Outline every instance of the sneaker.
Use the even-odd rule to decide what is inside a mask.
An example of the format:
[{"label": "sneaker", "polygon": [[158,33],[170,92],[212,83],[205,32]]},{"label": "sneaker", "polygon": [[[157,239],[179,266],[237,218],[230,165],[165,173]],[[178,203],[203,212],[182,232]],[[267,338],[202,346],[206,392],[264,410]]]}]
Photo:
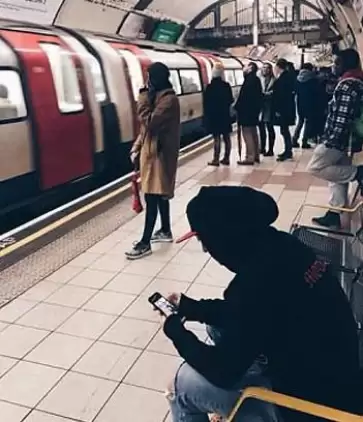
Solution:
[{"label": "sneaker", "polygon": [[262,155],[266,156],[264,157],[273,157],[274,156],[274,152],[272,151],[268,151]]},{"label": "sneaker", "polygon": [[214,161],[208,162],[209,167],[210,166],[219,167],[220,164],[219,161],[218,161],[212,160]]},{"label": "sneaker", "polygon": [[337,213],[330,211],[328,211],[325,215],[321,217],[317,217],[312,219],[312,222],[320,226],[328,228],[335,229],[339,230],[341,228],[341,224],[340,215]]},{"label": "sneaker", "polygon": [[173,241],[173,237],[171,232],[165,233],[160,229],[154,233],[151,239],[151,242],[154,243],[172,243]]},{"label": "sneaker", "polygon": [[243,166],[254,166],[255,163],[254,162],[250,162],[250,161],[245,160],[243,161],[237,161],[237,164]]},{"label": "sneaker", "polygon": [[278,162],[283,162],[289,160],[291,160],[293,157],[292,152],[289,153],[285,152],[284,153],[279,155],[277,159]]},{"label": "sneaker", "polygon": [[148,245],[147,245],[140,241],[140,242],[135,243],[131,251],[125,253],[127,259],[130,260],[136,260],[152,254],[152,252],[150,244]]}]

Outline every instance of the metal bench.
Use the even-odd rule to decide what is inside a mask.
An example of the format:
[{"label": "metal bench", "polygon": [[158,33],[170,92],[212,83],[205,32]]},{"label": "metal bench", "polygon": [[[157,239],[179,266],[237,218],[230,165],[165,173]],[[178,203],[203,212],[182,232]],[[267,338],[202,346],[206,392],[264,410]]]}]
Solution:
[{"label": "metal bench", "polygon": [[248,399],[255,399],[269,403],[292,410],[328,420],[336,422],[363,422],[363,416],[353,414],[325,406],[317,404],[290,396],[285,395],[262,388],[250,387],[244,390],[226,422],[234,422],[234,419],[241,405]]},{"label": "metal bench", "polygon": [[[356,252],[363,244],[363,228],[361,222],[357,231],[354,232],[333,230],[312,226],[301,225],[295,222],[291,227],[290,232],[302,242],[313,249],[318,257],[331,264],[334,271],[340,276],[340,280],[351,304],[354,298],[354,286],[363,277],[363,262]],[[305,207],[321,208],[335,211],[344,212],[351,215],[356,214],[363,206],[363,200],[354,207],[350,208],[339,208],[310,204],[306,204],[299,210],[297,220]]]}]

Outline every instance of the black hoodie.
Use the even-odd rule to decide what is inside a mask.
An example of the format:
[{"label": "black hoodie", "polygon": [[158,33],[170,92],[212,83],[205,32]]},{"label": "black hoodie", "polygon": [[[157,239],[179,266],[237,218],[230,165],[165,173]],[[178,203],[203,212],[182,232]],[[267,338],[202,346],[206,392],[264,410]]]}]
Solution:
[{"label": "black hoodie", "polygon": [[[224,293],[224,299],[193,300],[183,295],[180,302],[179,315],[168,318],[163,329],[186,362],[213,384],[224,389],[231,389],[244,375],[256,358],[261,354],[267,356],[269,376],[275,390],[324,404],[350,409],[349,393],[358,375],[359,368],[356,324],[346,297],[338,281],[327,264],[318,260],[312,251],[291,235],[271,227],[278,214],[277,206],[273,199],[264,193],[245,187],[203,187],[200,192],[188,205],[187,214],[191,227],[213,258],[236,274]],[[222,329],[222,337],[217,346],[206,345],[182,325],[180,317],[204,323]],[[292,421],[312,420],[300,415],[293,415]]]}]

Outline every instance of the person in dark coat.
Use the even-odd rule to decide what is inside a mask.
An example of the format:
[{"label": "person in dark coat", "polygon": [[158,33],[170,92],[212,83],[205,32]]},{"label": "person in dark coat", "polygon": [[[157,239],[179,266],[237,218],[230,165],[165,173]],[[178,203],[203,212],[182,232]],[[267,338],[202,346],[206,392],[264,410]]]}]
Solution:
[{"label": "person in dark coat", "polygon": [[285,149],[283,153],[278,156],[278,161],[284,161],[293,158],[292,149],[292,141],[289,126],[293,126],[295,123],[296,115],[296,111],[294,95],[294,81],[288,69],[288,63],[285,59],[281,58],[276,63],[274,71],[275,71],[276,80],[273,88],[272,101],[273,122],[275,126],[279,126],[281,134],[284,139]]},{"label": "person in dark coat", "polygon": [[323,93],[313,67],[312,63],[305,63],[302,67],[298,76],[296,85],[297,107],[299,122],[296,128],[293,139],[293,147],[299,147],[298,139],[304,126],[304,129],[302,144],[302,148],[307,149],[311,147],[307,140],[311,139],[316,140],[318,133],[318,126],[324,112],[323,107]]},{"label": "person in dark coat", "polygon": [[[274,147],[276,136],[274,127],[272,123],[271,103],[273,90],[273,85],[275,81],[272,65],[269,63],[264,63],[262,70],[261,78],[263,97],[262,111],[261,113],[259,126],[260,140],[260,153],[265,156],[270,157],[274,155]],[[268,134],[268,150],[266,150],[266,130]]]},{"label": "person in dark coat", "polygon": [[[231,143],[230,133],[232,132],[232,126],[231,107],[234,100],[230,84],[223,80],[223,68],[218,67],[216,66],[213,70],[212,81],[207,87],[204,94],[204,121],[207,131],[213,135],[214,139],[214,153],[213,160],[207,164],[214,166],[219,166],[219,164],[228,165],[230,164]],[[222,137],[225,145],[225,151],[223,159],[220,162],[221,142]]]},{"label": "person in dark coat", "polygon": [[242,133],[246,146],[246,159],[237,163],[240,165],[253,165],[260,162],[259,153],[259,141],[257,129],[259,122],[259,116],[261,111],[263,98],[261,82],[257,75],[257,65],[253,62],[248,64],[245,73],[245,79],[240,91],[239,96],[235,105],[235,109],[237,113],[238,124],[242,127]]}]

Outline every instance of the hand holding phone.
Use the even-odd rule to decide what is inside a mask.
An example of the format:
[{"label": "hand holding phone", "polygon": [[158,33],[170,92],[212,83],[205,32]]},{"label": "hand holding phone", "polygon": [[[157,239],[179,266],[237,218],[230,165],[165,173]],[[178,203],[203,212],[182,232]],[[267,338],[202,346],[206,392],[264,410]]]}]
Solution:
[{"label": "hand holding phone", "polygon": [[157,292],[152,295],[148,298],[149,303],[153,305],[153,307],[166,317],[168,317],[173,314],[175,314],[179,311],[176,305],[161,295],[161,294]]}]

